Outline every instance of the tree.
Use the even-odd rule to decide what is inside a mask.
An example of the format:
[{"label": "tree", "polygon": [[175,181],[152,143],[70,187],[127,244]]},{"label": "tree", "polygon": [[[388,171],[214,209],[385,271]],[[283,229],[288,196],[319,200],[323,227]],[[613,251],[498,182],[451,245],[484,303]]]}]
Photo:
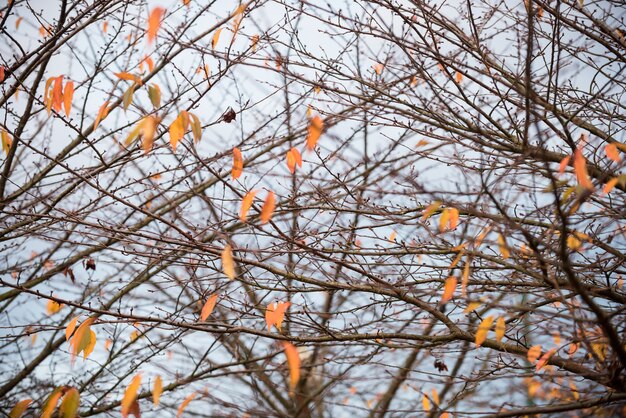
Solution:
[{"label": "tree", "polygon": [[253,0],[237,4],[228,1],[13,0],[2,4],[0,57],[2,161],[0,181],[0,306],[3,327],[0,388],[1,410],[50,416],[162,416],[305,417],[356,416],[382,417],[553,416],[615,416],[626,413],[626,295],[623,281],[626,247],[624,154],[626,150],[624,9],[619,1],[367,1],[323,2]]}]

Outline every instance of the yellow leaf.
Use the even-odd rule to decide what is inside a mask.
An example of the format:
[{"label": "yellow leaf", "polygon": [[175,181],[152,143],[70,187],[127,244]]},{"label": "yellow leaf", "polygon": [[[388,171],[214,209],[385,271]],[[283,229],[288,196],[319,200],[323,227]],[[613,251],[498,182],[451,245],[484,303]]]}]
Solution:
[{"label": "yellow leaf", "polygon": [[254,189],[246,194],[242,200],[242,202],[240,212],[240,221],[245,222],[247,218],[247,214],[251,207],[253,203],[254,198],[257,192]]},{"label": "yellow leaf", "polygon": [[123,100],[122,105],[123,103],[123,109],[126,111],[132,102],[135,89],[135,84],[134,84],[129,88],[127,90],[123,96]]},{"label": "yellow leaf", "polygon": [[423,221],[425,221],[441,207],[441,202],[437,201],[436,201],[427,206],[426,209],[425,209],[421,219]]},{"label": "yellow leaf", "polygon": [[78,319],[80,318],[80,314],[71,320],[67,326],[65,332],[66,338],[66,342],[70,338],[76,327]]},{"label": "yellow leaf", "polygon": [[[79,326],[74,335],[70,341],[71,353],[72,362],[82,351],[85,359],[86,359],[87,355],[86,351],[91,344],[92,334],[90,327],[96,319],[94,318],[88,318]],[[93,343],[95,344],[95,340]]]},{"label": "yellow leaf", "polygon": [[438,393],[436,389],[434,387],[431,391],[432,400],[434,405],[438,406],[440,402]]},{"label": "yellow leaf", "polygon": [[470,273],[471,260],[471,256],[468,255],[463,269],[462,278],[462,293],[463,297],[467,297],[467,287],[469,279]]},{"label": "yellow leaf", "polygon": [[96,336],[95,332],[91,329],[89,329],[89,340],[87,344],[84,349],[83,354],[84,359],[86,359],[92,353],[96,343]]},{"label": "yellow leaf", "polygon": [[486,339],[488,333],[492,325],[494,320],[493,316],[487,316],[479,325],[476,334],[475,342],[478,347],[480,347]]},{"label": "yellow leaf", "polygon": [[215,48],[219,40],[220,35],[222,30],[222,28],[218,28],[215,32],[211,42],[212,49],[216,49]]},{"label": "yellow leaf", "polygon": [[541,346],[539,345],[534,345],[528,350],[527,354],[527,358],[529,362],[534,363],[539,357],[541,353]]},{"label": "yellow leaf", "polygon": [[195,392],[186,397],[185,399],[178,408],[176,417],[179,418],[181,417],[184,411],[184,410],[188,405],[194,398],[195,398],[196,394]]},{"label": "yellow leaf", "polygon": [[618,148],[616,144],[614,143],[610,143],[612,144],[608,144],[605,148],[605,151],[608,158],[616,162],[620,162],[621,161],[621,157],[619,154]]},{"label": "yellow leaf", "polygon": [[231,45],[234,40],[240,26],[241,22],[243,18],[243,14],[246,8],[246,4],[242,4],[237,7],[237,8],[233,14],[233,36],[231,41]]},{"label": "yellow leaf", "polygon": [[242,154],[239,148],[235,147],[234,149],[233,147],[233,158],[232,177],[234,180],[238,179],[241,175],[243,171],[243,159]]},{"label": "yellow leaf", "polygon": [[501,233],[498,236],[498,240],[499,250],[503,258],[505,259],[509,258],[510,254],[510,252],[508,248],[508,246],[504,237]]},{"label": "yellow leaf", "polygon": [[290,392],[292,396],[300,378],[300,367],[301,363],[300,359],[299,354],[295,346],[289,342],[283,341],[283,345],[286,356],[289,369],[290,373]]},{"label": "yellow leaf", "polygon": [[422,400],[422,402],[423,410],[427,412],[430,411],[431,408],[430,401],[426,395],[424,393]]},{"label": "yellow leaf", "polygon": [[160,107],[161,97],[161,92],[159,87],[157,84],[153,83],[148,88],[148,92],[149,98],[152,104],[155,108],[159,108]]},{"label": "yellow leaf", "polygon": [[192,132],[194,139],[194,143],[197,143],[196,144],[201,141],[202,135],[202,125],[199,119],[195,114],[189,113],[189,115],[191,119],[191,124]]},{"label": "yellow leaf", "polygon": [[481,304],[480,302],[470,302],[464,311],[465,315],[466,314],[470,313],[482,305]]},{"label": "yellow leaf", "polygon": [[124,394],[123,398],[121,402],[121,411],[123,418],[127,418],[131,410],[131,406],[136,399],[138,390],[140,386],[141,382],[141,374],[136,374],[131,381],[131,382],[127,387]]},{"label": "yellow leaf", "polygon": [[77,389],[71,388],[66,391],[60,406],[59,409],[59,418],[76,418],[80,402],[80,395]]},{"label": "yellow leaf", "polygon": [[553,355],[556,353],[556,348],[553,348],[548,351],[542,356],[541,357],[537,363],[536,368],[536,372],[537,372],[545,366]]},{"label": "yellow leaf", "polygon": [[581,150],[577,149],[574,154],[574,171],[576,175],[577,180],[580,186],[593,192],[594,187],[590,179],[587,171],[586,162]]},{"label": "yellow leaf", "polygon": [[440,303],[443,304],[449,301],[452,297],[454,293],[457,286],[457,278],[453,276],[450,277],[445,280],[444,292]]},{"label": "yellow leaf", "polygon": [[506,327],[505,319],[503,317],[499,317],[496,323],[495,329],[496,339],[497,342],[500,342],[504,336],[505,335]]},{"label": "yellow leaf", "polygon": [[56,313],[60,311],[63,306],[63,304],[61,304],[53,300],[48,300],[46,307],[47,312],[48,316]]},{"label": "yellow leaf", "polygon": [[260,38],[260,36],[258,35],[253,35],[251,39],[252,43],[251,42],[251,47],[254,53],[255,52],[256,52],[258,42]]},{"label": "yellow leaf", "polygon": [[319,115],[315,115],[310,121],[308,129],[308,134],[306,140],[306,146],[308,150],[313,150],[315,147],[320,137],[323,130],[323,126],[324,124],[322,120]]},{"label": "yellow leaf", "polygon": [[63,92],[63,99],[64,109],[67,116],[69,116],[71,112],[71,106],[73,98],[74,92],[74,85],[73,81],[68,81],[65,85]]},{"label": "yellow leaf", "polygon": [[161,21],[162,17],[166,10],[160,7],[155,7],[151,12],[149,16],[148,21],[147,36],[148,44],[151,44],[156,38],[159,29],[161,25]]},{"label": "yellow leaf", "polygon": [[183,137],[185,132],[184,119],[182,112],[179,115],[169,127],[170,142],[173,151],[175,151],[178,143]]},{"label": "yellow leaf", "polygon": [[11,410],[9,414],[9,418],[20,418],[24,413],[28,407],[32,402],[32,399],[26,399],[19,401]]},{"label": "yellow leaf", "polygon": [[204,321],[210,316],[214,309],[217,301],[218,295],[219,294],[212,294],[207,300],[202,309],[201,314],[201,320]]},{"label": "yellow leaf", "polygon": [[450,216],[450,212],[448,208],[447,208],[442,211],[442,213],[439,222],[439,231],[443,233],[446,229],[447,224],[448,226]]},{"label": "yellow leaf", "polygon": [[152,395],[154,408],[158,406],[163,389],[161,376],[157,376],[154,382]]},{"label": "yellow leaf", "polygon": [[275,207],[275,197],[273,192],[269,191],[262,207],[260,218],[262,224],[268,223],[271,218],[273,214]]},{"label": "yellow leaf", "polygon": [[224,273],[230,280],[234,280],[236,276],[234,260],[233,259],[231,246],[228,243],[223,250],[221,254],[222,265],[222,269]]},{"label": "yellow leaf", "polygon": [[2,144],[3,151],[8,155],[9,152],[13,141],[10,135],[3,129],[0,132],[0,133]]},{"label": "yellow leaf", "polygon": [[579,249],[582,245],[582,241],[579,239],[574,235],[568,235],[566,242],[567,246],[571,249],[575,251]]}]

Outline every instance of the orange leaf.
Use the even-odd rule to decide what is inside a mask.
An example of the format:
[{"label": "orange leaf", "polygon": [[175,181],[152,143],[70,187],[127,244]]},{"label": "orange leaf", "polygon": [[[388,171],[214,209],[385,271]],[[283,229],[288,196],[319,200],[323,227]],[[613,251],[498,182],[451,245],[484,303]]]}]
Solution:
[{"label": "orange leaf", "polygon": [[63,394],[61,388],[55,388],[43,405],[42,410],[41,418],[51,418],[61,397]]},{"label": "orange leaf", "polygon": [[615,178],[609,180],[604,186],[602,192],[603,194],[607,194],[616,186],[619,181],[619,177],[615,177]]},{"label": "orange leaf", "polygon": [[195,398],[196,394],[195,392],[186,397],[185,399],[178,408],[176,418],[180,418],[183,414],[184,410],[188,405],[194,398]]},{"label": "orange leaf", "polygon": [[535,345],[530,348],[527,353],[527,358],[529,362],[534,363],[539,357],[541,353],[541,346],[539,345]]},{"label": "orange leaf", "polygon": [[509,258],[510,254],[510,252],[504,236],[501,234],[498,235],[498,240],[499,250],[503,258],[505,259]]},{"label": "orange leaf", "polygon": [[162,381],[161,376],[157,376],[154,382],[152,394],[153,402],[154,407],[157,407],[160,401],[160,397],[162,393],[163,390],[162,385]]},{"label": "orange leaf", "polygon": [[118,73],[114,74],[119,78],[123,80],[130,81],[132,81],[140,85],[142,84],[142,81],[140,77],[136,75],[131,74],[127,72],[122,72]]},{"label": "orange leaf", "polygon": [[127,387],[121,402],[121,413],[124,418],[128,417],[129,413],[131,413],[131,407],[137,397],[137,393],[141,383],[141,374],[136,374],[131,381],[131,382]]},{"label": "orange leaf", "polygon": [[9,418],[20,418],[24,413],[28,407],[32,402],[32,400],[30,399],[25,399],[20,401],[19,401],[12,409],[9,414]]},{"label": "orange leaf", "polygon": [[[18,18],[15,23],[15,30],[18,30],[21,23],[23,19],[23,17],[18,17]],[[1,79],[0,81],[1,83]]]},{"label": "orange leaf", "polygon": [[448,278],[447,278],[445,282],[444,291],[443,295],[441,299],[440,303],[443,304],[449,301],[452,297],[455,291],[458,282],[456,277],[452,276]]},{"label": "orange leaf", "polygon": [[106,101],[100,108],[96,117],[94,124],[93,130],[95,131],[95,129],[99,126],[100,122],[106,118],[110,110],[108,106],[110,101]]},{"label": "orange leaf", "polygon": [[296,148],[292,147],[287,153],[286,157],[287,163],[289,170],[292,174],[295,172],[296,165],[300,167],[302,167],[302,158],[300,153]]},{"label": "orange leaf", "polygon": [[273,192],[269,191],[262,208],[260,216],[261,222],[263,224],[268,223],[271,218],[273,214],[275,207],[275,197]]},{"label": "orange leaf", "polygon": [[450,214],[449,208],[445,208],[442,212],[439,222],[439,230],[440,232],[444,232],[446,230],[446,226],[449,224]]},{"label": "orange leaf", "polygon": [[60,311],[63,306],[63,305],[53,300],[48,300],[46,308],[47,312],[48,315],[52,315]]},{"label": "orange leaf", "polygon": [[378,63],[373,66],[373,68],[374,70],[377,75],[381,75],[382,72],[384,68],[384,64],[380,63]]},{"label": "orange leaf", "polygon": [[553,355],[556,353],[556,348],[552,348],[544,354],[541,357],[537,363],[536,368],[536,372],[537,372],[545,366]]},{"label": "orange leaf", "polygon": [[151,12],[149,16],[148,21],[147,36],[148,44],[150,44],[156,39],[157,33],[161,25],[161,21],[162,17],[166,10],[160,7],[155,7]]},{"label": "orange leaf", "polygon": [[252,190],[245,195],[242,201],[240,213],[240,221],[245,222],[247,218],[247,214],[253,203],[254,198],[257,192],[254,190]]},{"label": "orange leaf", "polygon": [[504,336],[505,335],[506,327],[505,319],[503,317],[499,317],[496,323],[495,330],[496,337],[496,341],[500,342]]},{"label": "orange leaf", "polygon": [[616,144],[612,143],[610,144],[609,144],[605,147],[605,151],[608,158],[616,162],[620,162],[621,161],[621,157],[619,154],[618,148]]},{"label": "orange leaf", "polygon": [[306,146],[308,150],[313,150],[315,147],[320,137],[323,130],[323,124],[324,126],[323,120],[317,115],[310,120],[310,123],[308,129],[308,134],[306,140]]},{"label": "orange leaf", "polygon": [[215,48],[219,40],[220,35],[222,30],[222,28],[218,28],[215,32],[211,42],[212,49],[216,49]]},{"label": "orange leaf", "polygon": [[65,85],[63,92],[63,99],[64,109],[67,116],[69,116],[71,111],[71,106],[74,93],[74,85],[73,81],[68,81]]},{"label": "orange leaf", "polygon": [[494,320],[493,316],[487,316],[479,325],[476,334],[475,343],[479,348],[485,340]]},{"label": "orange leaf", "polygon": [[465,298],[467,295],[467,287],[469,279],[471,262],[471,257],[468,255],[466,262],[464,266],[462,277],[462,294]]},{"label": "orange leaf", "polygon": [[450,208],[450,210],[449,229],[452,230],[456,229],[459,219],[459,213],[458,209],[454,208]]},{"label": "orange leaf", "polygon": [[428,398],[426,394],[424,394],[422,400],[422,406],[424,410],[424,411],[428,412],[431,408],[430,401]]},{"label": "orange leaf", "polygon": [[66,342],[71,337],[76,327],[78,319],[80,318],[80,314],[79,316],[74,317],[67,326],[65,332],[66,338]]},{"label": "orange leaf", "polygon": [[178,143],[183,137],[185,133],[184,118],[185,117],[181,117],[182,113],[176,118],[172,123],[169,128],[170,142],[173,151],[175,151]]},{"label": "orange leaf", "polygon": [[461,83],[463,79],[463,74],[461,72],[457,71],[456,71],[455,75],[455,79],[457,83]]},{"label": "orange leaf", "polygon": [[157,121],[156,117],[152,116],[148,116],[143,119],[141,123],[142,143],[142,148],[146,154],[151,150],[153,145],[155,133],[156,133]]},{"label": "orange leaf", "polygon": [[289,342],[283,341],[283,345],[284,349],[287,359],[288,366],[290,371],[290,393],[294,394],[293,393],[295,389],[300,378],[300,367],[301,363],[300,359],[299,354],[295,346]]},{"label": "orange leaf", "polygon": [[201,314],[201,320],[204,321],[210,316],[214,309],[217,301],[218,295],[219,294],[212,294],[207,300],[202,309]]},{"label": "orange leaf", "polygon": [[63,97],[63,75],[54,78],[54,86],[52,92],[52,97],[51,101],[52,107],[56,112],[60,112],[62,107]]},{"label": "orange leaf", "polygon": [[255,52],[256,52],[258,42],[260,38],[260,36],[258,35],[253,35],[251,39],[251,47],[254,53]]},{"label": "orange leaf", "polygon": [[241,175],[243,171],[243,161],[242,154],[239,148],[235,147],[234,149],[233,147],[233,158],[232,177],[234,180],[238,179]]},{"label": "orange leaf", "polygon": [[572,156],[567,156],[563,158],[559,165],[559,174],[563,174],[570,161],[571,157]]},{"label": "orange leaf", "polygon": [[595,189],[590,179],[588,174],[586,165],[586,161],[580,149],[577,149],[574,154],[574,170],[578,182],[582,187],[591,191]]},{"label": "orange leaf", "polygon": [[286,311],[292,304],[288,301],[286,302],[272,303],[266,308],[266,312],[265,317],[268,329],[268,331],[271,331],[271,326],[274,325],[280,332]]},{"label": "orange leaf", "polygon": [[93,349],[93,345],[95,344],[95,333],[92,333],[90,328],[96,318],[88,318],[79,326],[70,342],[72,362],[82,351],[83,353],[83,357],[86,359]]},{"label": "orange leaf", "polygon": [[224,273],[230,280],[234,280],[236,276],[234,260],[233,259],[231,245],[227,244],[221,253],[222,269]]}]

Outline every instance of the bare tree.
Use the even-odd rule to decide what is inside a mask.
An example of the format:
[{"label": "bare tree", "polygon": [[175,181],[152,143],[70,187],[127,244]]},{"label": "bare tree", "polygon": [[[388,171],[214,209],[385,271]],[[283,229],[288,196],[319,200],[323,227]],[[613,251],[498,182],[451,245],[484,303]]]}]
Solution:
[{"label": "bare tree", "polygon": [[0,87],[2,153],[0,183],[0,310],[2,314],[0,408],[12,417],[30,413],[46,416],[148,416],[319,417],[619,416],[626,414],[625,259],[626,47],[623,3],[615,0],[443,1],[360,0],[333,2],[274,0],[229,1],[10,0],[1,6]]}]

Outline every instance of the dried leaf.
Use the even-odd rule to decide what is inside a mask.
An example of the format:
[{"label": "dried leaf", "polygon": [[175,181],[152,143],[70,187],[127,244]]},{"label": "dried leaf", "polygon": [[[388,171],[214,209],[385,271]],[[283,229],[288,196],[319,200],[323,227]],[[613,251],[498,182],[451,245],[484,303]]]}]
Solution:
[{"label": "dried leaf", "polygon": [[100,108],[97,115],[95,120],[93,130],[95,131],[96,129],[99,125],[101,121],[105,119],[108,115],[110,109],[109,108],[109,101],[106,101]]},{"label": "dried leaf", "polygon": [[231,245],[227,244],[221,253],[222,269],[224,273],[230,280],[234,280],[236,276],[235,267]]},{"label": "dried leaf", "polygon": [[479,325],[476,334],[475,342],[476,346],[480,347],[486,339],[488,333],[492,325],[494,320],[493,316],[487,316]]},{"label": "dried leaf", "polygon": [[265,316],[268,331],[271,331],[271,327],[274,326],[280,331],[286,310],[292,305],[288,300],[287,302],[271,303],[267,306]]},{"label": "dried leaf", "polygon": [[233,147],[233,158],[232,177],[234,180],[238,179],[241,175],[243,171],[243,159],[242,154],[239,148],[235,147],[234,149]]},{"label": "dried leaf", "polygon": [[242,202],[240,212],[240,220],[244,223],[247,219],[247,214],[253,203],[254,198],[257,192],[254,189],[246,194],[242,200]]},{"label": "dried leaf", "polygon": [[121,411],[123,418],[127,418],[131,411],[131,407],[133,403],[137,397],[138,390],[141,384],[141,374],[136,374],[133,378],[130,383],[127,387],[124,394],[123,398],[121,402]]},{"label": "dried leaf", "polygon": [[315,147],[320,137],[323,130],[323,125],[324,125],[323,121],[320,116],[316,115],[310,121],[308,129],[308,134],[306,140],[306,146],[308,150],[313,150]]},{"label": "dried leaf", "polygon": [[134,93],[135,91],[135,84],[132,85],[132,86],[127,89],[123,96],[123,103],[122,101],[124,111],[126,111],[132,102]]},{"label": "dried leaf", "polygon": [[202,138],[202,125],[199,118],[194,114],[190,113],[189,113],[192,132],[194,138],[194,142],[195,144],[199,143]]},{"label": "dried leaf", "polygon": [[273,214],[275,207],[275,197],[273,192],[269,191],[262,207],[261,214],[260,213],[261,224],[268,223],[271,218]]},{"label": "dried leaf", "polygon": [[437,201],[436,201],[427,206],[426,209],[425,209],[421,219],[423,221],[425,221],[437,211],[441,206],[441,202]]},{"label": "dried leaf", "polygon": [[295,346],[289,342],[283,341],[283,345],[286,356],[289,369],[290,373],[290,392],[292,396],[300,378],[300,369],[301,363],[300,359],[299,354]]},{"label": "dried leaf", "polygon": [[447,278],[445,282],[444,291],[443,295],[441,299],[440,303],[443,304],[449,301],[452,297],[454,293],[457,286],[458,281],[456,277],[452,276],[448,278]]},{"label": "dried leaf", "polygon": [[478,302],[470,302],[464,311],[465,314],[469,314],[470,313],[482,305],[482,303]]},{"label": "dried leaf", "polygon": [[156,38],[159,29],[161,25],[161,20],[165,12],[165,9],[161,7],[155,7],[151,12],[148,19],[147,38],[148,44],[153,43]]},{"label": "dried leaf", "polygon": [[201,320],[204,321],[210,316],[214,309],[216,305],[218,294],[212,294],[207,300],[202,309],[201,314]]}]

